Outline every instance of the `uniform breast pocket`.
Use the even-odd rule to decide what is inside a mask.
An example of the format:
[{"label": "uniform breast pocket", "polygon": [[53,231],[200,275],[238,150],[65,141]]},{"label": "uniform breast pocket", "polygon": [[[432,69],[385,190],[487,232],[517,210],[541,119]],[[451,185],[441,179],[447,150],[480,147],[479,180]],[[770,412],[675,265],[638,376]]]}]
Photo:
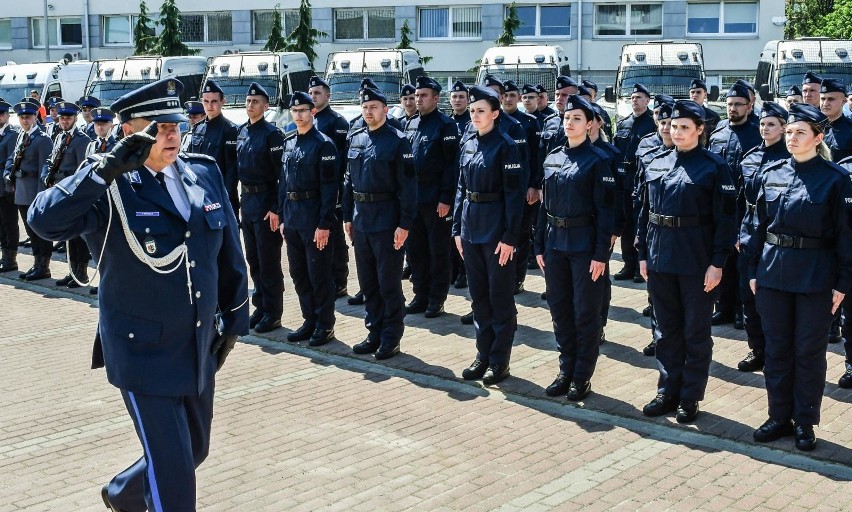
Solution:
[{"label": "uniform breast pocket", "polygon": [[781,207],[781,199],[785,190],[784,188],[770,187],[764,187],[759,193],[758,201],[761,195],[766,205],[767,212],[770,217],[776,217]]},{"label": "uniform breast pocket", "polygon": [[348,170],[351,176],[357,176],[361,169],[361,151],[352,149],[349,149],[347,153],[347,162]]},{"label": "uniform breast pocket", "polygon": [[148,235],[161,235],[167,233],[169,229],[168,223],[164,213],[158,211],[146,212],[135,212],[135,216],[128,216],[128,225],[132,231],[143,238]]}]

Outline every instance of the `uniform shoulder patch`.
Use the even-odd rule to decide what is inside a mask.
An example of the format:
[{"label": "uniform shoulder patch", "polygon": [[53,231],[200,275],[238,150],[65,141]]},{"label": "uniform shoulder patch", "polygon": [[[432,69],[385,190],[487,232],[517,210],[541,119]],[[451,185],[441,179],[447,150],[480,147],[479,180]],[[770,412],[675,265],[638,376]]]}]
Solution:
[{"label": "uniform shoulder patch", "polygon": [[753,147],[746,151],[742,156],[741,161],[745,160],[745,158],[759,151],[764,151],[764,149],[760,145]]}]

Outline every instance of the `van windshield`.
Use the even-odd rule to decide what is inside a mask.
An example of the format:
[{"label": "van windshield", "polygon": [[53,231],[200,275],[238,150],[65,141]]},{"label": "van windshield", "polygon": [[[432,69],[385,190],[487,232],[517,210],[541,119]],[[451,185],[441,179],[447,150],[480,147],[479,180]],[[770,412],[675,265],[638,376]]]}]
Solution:
[{"label": "van windshield", "polygon": [[13,104],[18,103],[21,99],[30,97],[30,91],[35,90],[39,91],[40,94],[45,84],[39,84],[31,83],[29,84],[8,84],[0,85],[0,98],[4,98],[8,103]]},{"label": "van windshield", "polygon": [[88,94],[96,97],[100,99],[103,106],[107,107],[113,103],[114,101],[128,92],[139,88],[149,83],[153,83],[153,80],[135,80],[131,81],[109,81],[93,82],[88,90]]},{"label": "van windshield", "polygon": [[803,77],[807,71],[812,71],[825,78],[831,77],[839,79],[847,84],[852,83],[852,64],[844,63],[835,63],[831,64],[823,63],[783,63],[779,65],[778,75],[779,81],[778,91],[784,93],[793,85],[801,86]]},{"label": "van windshield", "polygon": [[363,75],[347,73],[333,73],[326,76],[330,87],[332,103],[358,103],[358,93],[360,89],[360,84],[363,78],[369,76],[386,96],[389,103],[397,102],[399,99],[399,93],[403,83],[403,76],[399,73],[372,73],[368,75]]},{"label": "van windshield", "polygon": [[279,90],[279,84],[277,79],[273,76],[248,76],[240,78],[234,78],[220,77],[214,79],[216,83],[223,91],[225,96],[224,103],[227,106],[244,106],[247,93],[251,84],[255,82],[262,86],[270,96],[270,105],[276,105],[278,100]]},{"label": "van windshield", "polygon": [[656,66],[652,67],[648,66],[640,67],[631,66],[624,68],[621,72],[620,97],[629,97],[632,93],[633,86],[638,83],[644,85],[653,95],[660,94],[667,94],[677,99],[689,98],[689,90],[692,80],[696,78],[702,79],[701,66],[681,66],[673,67]]},{"label": "van windshield", "polygon": [[506,65],[498,67],[481,67],[477,79],[477,83],[481,83],[486,74],[492,74],[501,81],[512,80],[521,88],[524,84],[529,84],[533,85],[542,84],[549,90],[555,86],[557,71],[557,67],[544,68],[537,66],[531,66],[517,65],[513,66]]}]

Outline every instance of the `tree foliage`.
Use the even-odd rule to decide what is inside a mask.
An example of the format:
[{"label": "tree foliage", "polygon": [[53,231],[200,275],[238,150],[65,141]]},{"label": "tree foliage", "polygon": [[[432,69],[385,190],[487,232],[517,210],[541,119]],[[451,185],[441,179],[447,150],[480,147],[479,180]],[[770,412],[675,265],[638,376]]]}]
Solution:
[{"label": "tree foliage", "polygon": [[299,21],[296,27],[287,38],[287,43],[284,49],[285,51],[300,52],[304,53],[313,67],[313,61],[318,57],[314,48],[319,42],[319,37],[325,37],[329,35],[312,27],[312,20],[311,5],[309,0],[302,0],[298,11]]},{"label": "tree foliage", "polygon": [[434,58],[430,56],[422,56],[417,49],[413,47],[411,37],[412,31],[408,24],[408,20],[405,19],[400,29],[400,43],[395,47],[398,49],[414,49],[420,56],[422,63],[426,64]]},{"label": "tree foliage", "polygon": [[140,5],[140,12],[133,30],[134,44],[134,55],[143,55],[150,54],[156,44],[156,39],[153,28],[154,24],[153,20],[149,16],[147,6],[145,0],[141,0]]},{"label": "tree foliage", "polygon": [[838,39],[852,39],[852,0],[836,0],[831,11],[823,17],[823,21],[822,25],[825,31],[824,35],[830,37]]},{"label": "tree foliage", "polygon": [[507,10],[507,15],[504,19],[502,32],[495,42],[499,46],[508,46],[515,43],[516,39],[515,33],[522,23],[518,17],[515,2],[512,2]]},{"label": "tree foliage", "polygon": [[154,53],[164,56],[178,56],[195,55],[199,53],[200,49],[192,49],[187,46],[181,41],[180,12],[174,0],[164,0],[161,7],[159,24],[164,27],[154,47]]},{"label": "tree foliage", "polygon": [[824,18],[831,13],[836,3],[840,3],[833,0],[790,0],[786,3],[785,14],[787,21],[784,31],[784,39],[792,39],[803,37],[827,36],[826,29],[824,25]]},{"label": "tree foliage", "polygon": [[283,50],[287,45],[287,40],[283,34],[283,18],[280,10],[280,4],[276,4],[272,14],[272,24],[270,36],[263,50],[275,52]]}]

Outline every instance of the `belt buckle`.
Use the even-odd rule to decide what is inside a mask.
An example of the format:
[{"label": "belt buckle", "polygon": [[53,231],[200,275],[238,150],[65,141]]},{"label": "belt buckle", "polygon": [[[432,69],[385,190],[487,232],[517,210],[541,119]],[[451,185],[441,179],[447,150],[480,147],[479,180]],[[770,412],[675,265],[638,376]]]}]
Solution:
[{"label": "belt buckle", "polygon": [[296,200],[297,198],[297,194],[294,192],[287,192],[287,198],[290,200]]},{"label": "belt buckle", "polygon": [[355,192],[353,194],[356,201],[363,202],[365,197],[365,194],[363,193]]},{"label": "belt buckle", "polygon": [[479,202],[479,197],[480,197],[478,192],[470,192],[470,199],[474,202]]},{"label": "belt buckle", "polygon": [[674,227],[674,218],[670,216],[664,215],[658,215],[659,224],[664,227]]},{"label": "belt buckle", "polygon": [[779,246],[786,248],[790,248],[794,247],[794,241],[795,243],[794,237],[784,234],[779,234],[775,236],[777,236],[779,240]]}]

